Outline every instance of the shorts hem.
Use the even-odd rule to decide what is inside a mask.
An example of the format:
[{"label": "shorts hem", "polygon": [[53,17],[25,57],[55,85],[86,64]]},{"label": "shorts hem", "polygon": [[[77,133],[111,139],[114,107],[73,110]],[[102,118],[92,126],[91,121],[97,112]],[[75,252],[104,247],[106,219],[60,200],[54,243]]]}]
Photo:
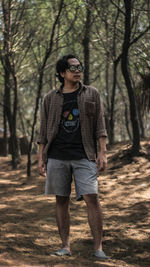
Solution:
[{"label": "shorts hem", "polygon": [[88,193],[84,193],[76,196],[76,200],[79,201],[83,200],[83,196],[86,195],[92,195],[90,194],[94,195],[92,194],[96,195],[100,195],[99,194],[98,192],[92,192]]},{"label": "shorts hem", "polygon": [[66,195],[58,193],[46,193],[45,191],[44,195],[50,195],[57,196],[70,197],[70,195]]}]

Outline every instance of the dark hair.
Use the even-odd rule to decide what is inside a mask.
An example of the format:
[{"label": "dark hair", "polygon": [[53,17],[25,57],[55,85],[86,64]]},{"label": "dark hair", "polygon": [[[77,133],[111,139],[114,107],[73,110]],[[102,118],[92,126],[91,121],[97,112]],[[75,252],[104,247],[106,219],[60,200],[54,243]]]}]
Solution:
[{"label": "dark hair", "polygon": [[68,60],[69,59],[75,58],[80,62],[81,66],[82,64],[78,58],[74,55],[70,54],[66,55],[59,59],[56,64],[56,75],[59,80],[63,85],[64,83],[64,79],[61,75],[60,73],[63,72],[65,72],[68,67],[69,67]]}]

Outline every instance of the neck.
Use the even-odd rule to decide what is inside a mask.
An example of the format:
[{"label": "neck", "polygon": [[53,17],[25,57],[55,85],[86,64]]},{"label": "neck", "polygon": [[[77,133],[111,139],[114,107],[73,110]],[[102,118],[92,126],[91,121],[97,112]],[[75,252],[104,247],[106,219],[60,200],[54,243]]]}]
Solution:
[{"label": "neck", "polygon": [[79,87],[79,83],[78,82],[76,83],[64,83],[63,90],[63,92],[72,92],[78,89]]}]

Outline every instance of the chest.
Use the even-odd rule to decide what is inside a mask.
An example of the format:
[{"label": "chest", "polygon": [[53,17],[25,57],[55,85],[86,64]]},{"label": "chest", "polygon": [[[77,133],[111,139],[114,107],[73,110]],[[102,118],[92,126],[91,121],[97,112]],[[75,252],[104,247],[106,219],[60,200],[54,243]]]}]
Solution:
[{"label": "chest", "polygon": [[55,124],[59,123],[62,115],[63,114],[65,113],[66,117],[70,111],[75,116],[79,115],[82,116],[91,116],[95,115],[96,111],[96,102],[94,98],[90,95],[85,95],[79,94],[74,97],[70,96],[69,98],[66,94],[65,96],[62,94],[56,94],[49,104],[48,109],[48,119],[50,120]]}]

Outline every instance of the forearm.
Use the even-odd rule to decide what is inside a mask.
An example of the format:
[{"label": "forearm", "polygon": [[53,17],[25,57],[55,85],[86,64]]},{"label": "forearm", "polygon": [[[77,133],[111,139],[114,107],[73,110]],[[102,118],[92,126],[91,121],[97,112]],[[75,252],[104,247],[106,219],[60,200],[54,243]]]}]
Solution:
[{"label": "forearm", "polygon": [[43,150],[45,145],[43,144],[39,144],[39,149],[38,162],[38,166],[39,174],[43,176],[45,176],[46,166],[43,162],[42,158]]},{"label": "forearm", "polygon": [[106,150],[107,152],[106,145],[106,137],[101,137],[98,139],[99,149],[99,153],[98,153],[96,161],[97,165],[99,171],[102,171],[106,169],[107,165],[107,159]]},{"label": "forearm", "polygon": [[98,140],[99,148],[100,152],[106,153],[107,150],[106,145],[106,137],[100,137]]},{"label": "forearm", "polygon": [[39,160],[42,160],[42,156],[44,147],[44,144],[39,144],[39,152],[38,156]]}]

